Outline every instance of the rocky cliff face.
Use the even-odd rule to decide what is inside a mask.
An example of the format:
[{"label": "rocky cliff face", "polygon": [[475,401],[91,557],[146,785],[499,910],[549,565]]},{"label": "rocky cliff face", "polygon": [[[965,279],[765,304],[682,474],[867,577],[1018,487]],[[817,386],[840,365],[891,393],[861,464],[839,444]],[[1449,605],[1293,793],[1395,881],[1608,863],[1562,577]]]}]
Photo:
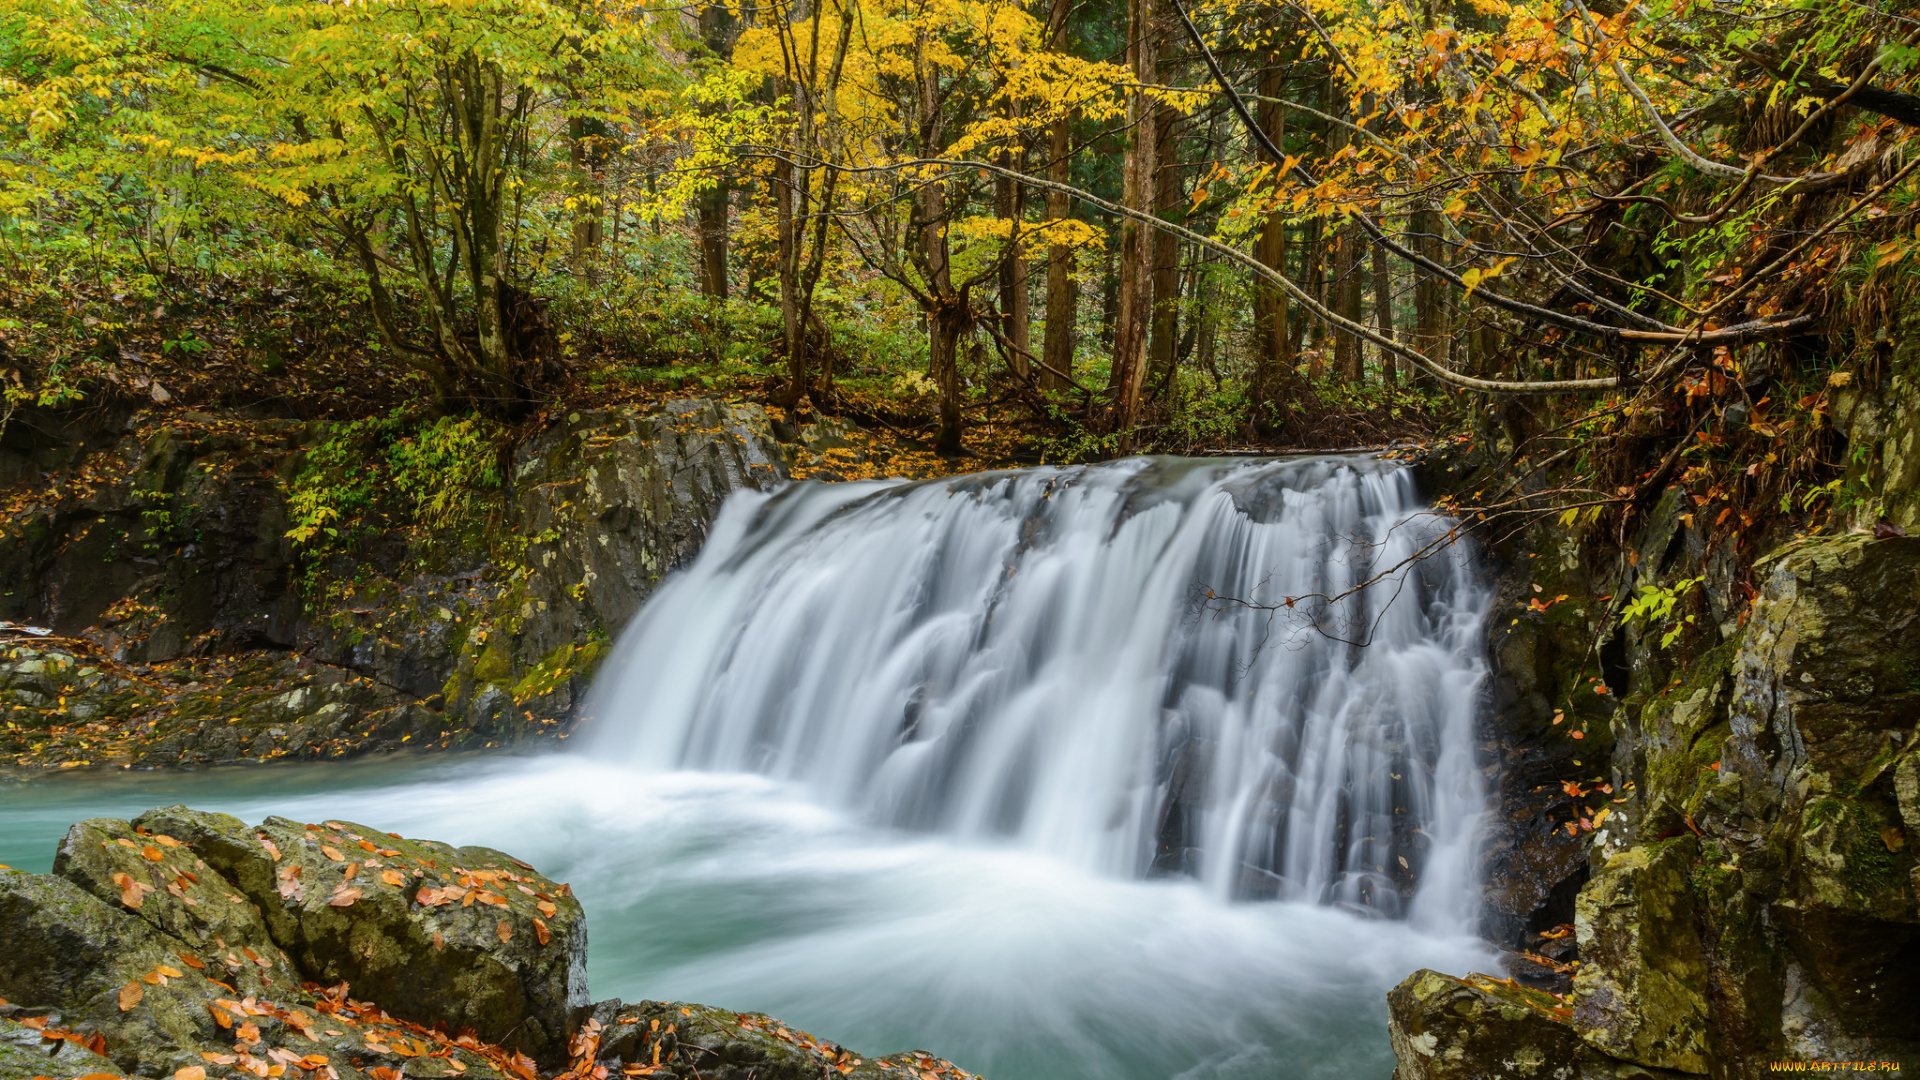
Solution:
[{"label": "rocky cliff face", "polygon": [[847,427],[830,422],[788,426],[756,406],[687,398],[650,409],[574,413],[517,445],[487,537],[437,552],[429,571],[404,537],[376,541],[360,564],[327,568],[352,585],[321,598],[299,588],[297,554],[288,538],[287,481],[314,433],[302,424],[185,414],[154,420],[44,424],[29,438],[17,424],[0,450],[0,476],[11,498],[0,521],[0,619],[51,629],[49,638],[0,629],[0,751],[25,764],[83,761],[157,765],[287,757],[331,757],[396,746],[500,744],[562,732],[604,648],[664,575],[694,556],[720,503],[733,491],[781,482],[795,469],[848,460]]},{"label": "rocky cliff face", "polygon": [[[1389,1000],[1401,1078],[1707,1076],[1739,1079],[1771,1074],[1773,1062],[1874,1062],[1920,1069],[1920,669],[1920,540],[1880,531],[1790,540],[1754,563],[1752,603],[1743,605],[1729,551],[1708,551],[1675,495],[1653,507],[1633,544],[1622,550],[1571,529],[1536,529],[1505,551],[1501,604],[1491,643],[1498,673],[1483,745],[1498,792],[1487,861],[1489,938],[1511,950],[1510,981],[1416,974]],[[1670,617],[1622,619],[1626,598],[1660,587],[1679,598]],[[1519,998],[1526,985],[1543,989],[1549,998]]]}]

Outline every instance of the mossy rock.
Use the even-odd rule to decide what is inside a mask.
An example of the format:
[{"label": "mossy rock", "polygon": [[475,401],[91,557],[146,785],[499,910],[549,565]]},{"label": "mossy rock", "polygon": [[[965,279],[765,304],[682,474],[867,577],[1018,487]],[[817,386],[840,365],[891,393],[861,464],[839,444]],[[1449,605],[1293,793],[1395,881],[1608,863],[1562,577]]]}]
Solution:
[{"label": "mossy rock", "polygon": [[648,1001],[623,1005],[618,999],[593,1005],[591,1017],[602,1025],[595,1059],[615,1076],[626,1066],[660,1069],[654,1075],[686,1080],[818,1080],[823,1077],[845,1077],[849,1080],[978,1080],[973,1074],[921,1050],[872,1058],[791,1027],[772,1017],[687,1003]]},{"label": "mossy rock", "polygon": [[181,838],[259,907],[272,938],[310,978],[326,984],[349,980],[355,992],[405,1019],[473,1029],[480,1039],[523,1051],[544,1064],[565,1060],[570,1011],[588,1004],[585,968],[587,922],[571,891],[499,851],[409,840],[352,822],[299,823],[276,817],[250,829],[229,818],[173,807],[144,814],[136,824]]},{"label": "mossy rock", "polygon": [[232,992],[210,980],[205,960],[189,961],[185,945],[129,912],[116,910],[63,877],[0,870],[0,996],[18,1005],[61,1010],[68,1026],[100,1035],[119,1068],[158,1076],[190,1063],[204,1047],[218,1044],[220,1033],[205,1004]]},{"label": "mossy rock", "polygon": [[1549,994],[1478,974],[1463,979],[1424,969],[1411,975],[1389,993],[1389,1034],[1399,1063],[1393,1080],[1679,1080],[1684,1074],[1612,1058],[1584,1042],[1570,1024],[1565,1002]]},{"label": "mossy rock", "polygon": [[1649,1066],[1700,1074],[1708,1072],[1707,964],[1694,919],[1691,867],[1698,844],[1690,837],[1632,848],[1612,857],[1577,897],[1575,926],[1582,964],[1574,979],[1572,1027],[1589,1044],[1614,1056]]},{"label": "mossy rock", "polygon": [[118,1067],[113,1061],[89,1050],[76,1041],[44,1036],[48,1017],[34,1017],[37,1023],[23,1023],[18,1019],[0,1016],[0,1080],[27,1080],[34,1077],[74,1077],[102,1073],[118,1073]]},{"label": "mossy rock", "polygon": [[183,841],[165,833],[139,832],[128,822],[105,818],[79,822],[70,828],[57,852],[52,874],[72,882],[111,907],[122,908],[227,970],[220,977],[234,984],[239,992],[284,999],[296,992],[299,979],[293,965],[273,941],[258,909],[230,882]]}]

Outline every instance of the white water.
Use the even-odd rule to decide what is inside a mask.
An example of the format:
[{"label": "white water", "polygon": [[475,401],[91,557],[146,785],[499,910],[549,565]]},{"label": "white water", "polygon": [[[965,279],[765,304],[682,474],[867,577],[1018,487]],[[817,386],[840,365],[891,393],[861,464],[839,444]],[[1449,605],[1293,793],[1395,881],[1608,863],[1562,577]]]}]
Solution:
[{"label": "white water", "polygon": [[[1218,898],[1255,894],[1373,909],[1439,932],[1461,929],[1475,904],[1470,866],[1480,796],[1470,754],[1486,600],[1457,547],[1414,560],[1449,524],[1423,512],[1407,471],[1365,459],[1318,458],[1256,465],[1150,458],[1085,469],[1038,469],[916,484],[793,485],[774,495],[739,494],[727,503],[697,564],[662,588],[625,634],[591,701],[596,753],[652,769],[754,772],[800,784],[821,801],[876,823],[963,837],[994,838],[1100,873],[1134,878],[1152,869],[1192,872]],[[1336,598],[1385,570],[1384,579],[1342,600],[1309,599],[1275,611],[1209,602],[1208,593],[1269,605],[1311,594]]]},{"label": "white water", "polygon": [[[589,913],[594,996],[679,999],[764,1011],[870,1054],[921,1046],[997,1080],[1288,1080],[1387,1075],[1384,993],[1422,965],[1461,973],[1489,959],[1470,931],[1475,780],[1468,764],[1484,597],[1454,552],[1322,616],[1328,630],[1379,625],[1365,649],[1250,612],[1196,618],[1186,599],[1193,584],[1249,599],[1327,592],[1396,562],[1441,523],[1421,516],[1407,477],[1370,461],[1243,466],[1153,461],[915,485],[804,485],[730,501],[701,558],[650,602],[607,663],[583,751],[522,758],[432,756],[178,773],[63,775],[0,786],[0,863],[44,871],[68,822],[181,801],[247,818],[347,819],[412,835],[502,848],[575,885]],[[1151,876],[1168,773],[1184,742],[1207,780],[1182,833],[1199,877]],[[1229,903],[1246,863],[1291,899]],[[1418,870],[1412,903],[1401,905],[1390,868],[1400,853]],[[1397,841],[1374,824],[1405,808]],[[1368,901],[1405,918],[1356,914]]]}]

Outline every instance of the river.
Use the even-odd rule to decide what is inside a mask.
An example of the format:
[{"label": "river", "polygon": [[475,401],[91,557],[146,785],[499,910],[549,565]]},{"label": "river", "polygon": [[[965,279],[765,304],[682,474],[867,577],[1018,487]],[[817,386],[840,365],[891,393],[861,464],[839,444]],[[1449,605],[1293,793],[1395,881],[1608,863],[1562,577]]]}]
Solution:
[{"label": "river", "polygon": [[[350,763],[241,765],[196,772],[75,771],[0,782],[0,864],[45,871],[68,823],[179,802],[247,818],[346,819],[412,836],[500,848],[573,885],[588,912],[593,996],[685,1000],[767,1013],[867,1053],[924,1048],[995,1080],[1386,1077],[1385,992],[1416,967],[1465,972],[1491,960],[1472,931],[1479,782],[1470,757],[1485,601],[1468,558],[1452,548],[1410,563],[1446,525],[1423,514],[1405,474],[1372,462],[1325,460],[1275,464],[1138,463],[1087,470],[1031,470],[946,485],[801,485],[731,501],[701,558],[649,602],[610,659],[575,747],[531,755],[406,755]],[[1209,604],[1204,589],[1278,608]],[[1337,603],[1303,597],[1340,595],[1385,570],[1382,581]]]}]

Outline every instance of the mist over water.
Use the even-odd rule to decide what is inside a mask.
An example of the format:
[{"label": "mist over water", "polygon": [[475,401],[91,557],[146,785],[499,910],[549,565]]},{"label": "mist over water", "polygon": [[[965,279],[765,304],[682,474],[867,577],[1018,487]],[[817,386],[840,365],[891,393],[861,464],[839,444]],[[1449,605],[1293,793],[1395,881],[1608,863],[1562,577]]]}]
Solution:
[{"label": "mist over water", "polygon": [[996,1080],[1385,1077],[1385,990],[1418,966],[1463,972],[1488,960],[1471,933],[1473,837],[1481,798],[1469,753],[1486,597],[1456,551],[1417,563],[1339,605],[1209,612],[1204,592],[1263,601],[1339,592],[1410,555],[1447,524],[1424,515],[1406,474],[1372,461],[1315,459],[1250,465],[1158,460],[917,484],[800,485],[731,499],[695,566],[668,582],[622,637],[590,702],[592,719],[567,752],[527,757],[422,757],[178,773],[57,776],[0,787],[0,862],[43,871],[69,821],[181,801],[246,817],[347,818],[412,835],[501,848],[574,885],[589,913],[594,996],[678,999],[767,1012],[868,1054],[923,1047]]}]

